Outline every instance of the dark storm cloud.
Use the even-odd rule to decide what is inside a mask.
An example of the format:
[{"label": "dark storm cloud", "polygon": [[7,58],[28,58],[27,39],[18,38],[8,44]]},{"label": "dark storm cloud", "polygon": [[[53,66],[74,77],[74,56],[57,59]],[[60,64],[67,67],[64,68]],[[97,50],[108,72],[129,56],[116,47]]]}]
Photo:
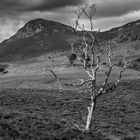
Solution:
[{"label": "dark storm cloud", "polygon": [[140,10],[140,0],[97,0],[97,8],[98,6],[96,13],[97,17],[109,17],[120,16],[128,13],[134,11]]},{"label": "dark storm cloud", "polygon": [[40,11],[44,11],[51,10],[57,8],[59,8],[67,6],[76,6],[84,2],[82,1],[84,0],[44,0],[42,4],[40,5],[35,6],[33,7],[29,7],[28,10],[35,11],[35,10]]},{"label": "dark storm cloud", "polygon": [[84,1],[82,0],[1,0],[0,3],[0,15],[8,15],[12,14],[14,15],[19,14],[23,12],[30,11],[45,11],[52,10],[56,8],[59,8],[67,6],[75,6],[80,4]]},{"label": "dark storm cloud", "polygon": [[[42,12],[47,11],[54,11],[54,9],[57,9],[62,8],[68,6],[78,6],[78,5],[83,3],[85,1],[83,0],[0,0],[0,14],[1,16],[8,15],[19,15],[23,13],[24,12],[31,12],[38,11]],[[127,13],[132,11],[139,10],[140,8],[140,0],[88,0],[91,2],[96,2],[98,7],[96,13],[97,17],[107,17],[116,16],[120,16]]]},{"label": "dark storm cloud", "polygon": [[[33,19],[38,18],[43,18],[47,20],[52,20],[66,24],[72,23],[75,19],[73,12],[76,8],[75,6],[78,6],[84,2],[84,0],[0,0],[0,27],[1,25],[0,34],[0,41],[1,41],[6,38],[8,38],[12,35],[27,22]],[[133,21],[139,19],[140,11],[140,0],[88,0],[90,4],[94,2],[97,3],[97,8],[95,22],[95,28],[100,28],[104,30],[107,29],[120,25],[124,24],[127,22]],[[88,29],[89,29],[88,24],[88,19],[87,21],[83,15],[82,19],[83,23],[81,24],[85,23],[87,28]]]},{"label": "dark storm cloud", "polygon": [[0,3],[0,16],[14,15],[15,14],[16,16],[17,12],[18,11],[22,8],[22,3],[21,5],[20,1],[14,0],[1,0]]}]

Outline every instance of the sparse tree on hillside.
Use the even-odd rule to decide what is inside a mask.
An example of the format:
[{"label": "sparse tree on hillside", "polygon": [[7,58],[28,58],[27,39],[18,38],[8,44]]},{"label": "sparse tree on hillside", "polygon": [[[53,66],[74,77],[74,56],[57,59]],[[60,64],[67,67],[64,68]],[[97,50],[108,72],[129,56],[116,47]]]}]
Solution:
[{"label": "sparse tree on hillside", "polygon": [[69,61],[71,65],[72,63],[72,66],[77,57],[75,53],[71,53],[69,56]]},{"label": "sparse tree on hillside", "polygon": [[49,72],[53,75],[55,79],[58,84],[59,88],[59,93],[63,92],[62,91],[62,88],[61,83],[58,77],[53,70],[49,69],[46,68],[45,70]]},{"label": "sparse tree on hillside", "polygon": [[[96,103],[97,98],[101,96],[103,94],[105,94],[114,90],[120,81],[122,77],[122,73],[126,70],[127,63],[126,63],[125,59],[123,59],[124,63],[123,67],[118,74],[118,78],[117,80],[113,82],[109,82],[109,78],[112,72],[113,68],[115,68],[117,64],[113,64],[112,59],[112,52],[111,45],[109,42],[109,47],[106,51],[108,57],[108,61],[105,66],[102,66],[102,57],[105,52],[102,46],[98,42],[96,37],[100,30],[96,32],[94,31],[93,20],[96,9],[96,5],[94,4],[91,5],[87,4],[77,9],[76,14],[76,19],[74,28],[73,32],[77,35],[78,35],[79,39],[82,43],[81,48],[84,53],[84,57],[82,63],[83,61],[84,70],[87,74],[89,77],[89,79],[85,80],[86,79],[81,79],[81,83],[79,86],[87,85],[88,83],[90,92],[90,97],[91,101],[89,106],[87,108],[88,113],[87,114],[86,124],[85,124],[84,128],[76,124],[74,124],[77,128],[84,131],[90,131],[91,121],[93,117],[93,112],[95,111]],[[98,75],[97,74],[101,69],[104,70],[105,76],[105,78],[101,86],[97,85],[97,79]],[[90,30],[91,31],[86,31],[85,26],[80,24],[80,20],[82,16],[83,16],[89,20]],[[79,34],[78,29],[82,30],[83,34],[82,36]],[[90,66],[88,65],[89,63],[89,57],[90,59]]]},{"label": "sparse tree on hillside", "polygon": [[49,68],[48,66],[43,67],[45,68],[45,72],[49,72],[55,79],[56,83],[57,82],[59,89],[59,93],[61,93],[63,89],[60,81],[57,75],[54,70],[52,70],[54,67],[56,62],[55,61],[52,57],[49,56],[49,58],[52,62],[52,67]]}]

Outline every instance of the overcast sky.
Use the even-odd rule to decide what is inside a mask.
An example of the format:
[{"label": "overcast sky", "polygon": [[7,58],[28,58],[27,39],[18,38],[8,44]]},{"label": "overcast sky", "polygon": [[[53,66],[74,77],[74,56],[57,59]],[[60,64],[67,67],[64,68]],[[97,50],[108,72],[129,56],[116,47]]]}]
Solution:
[{"label": "overcast sky", "polygon": [[[25,23],[32,19],[41,18],[43,18],[47,20],[52,20],[67,24],[73,23],[74,17],[73,11],[78,5],[79,7],[82,3],[83,5],[83,0],[0,0],[0,42],[7,38],[16,33],[18,29],[22,27]],[[105,30],[110,29],[114,27],[119,26],[132,21],[138,20],[140,16],[140,0],[89,0],[89,3],[94,2],[97,4],[97,8],[94,21],[94,25],[95,29],[100,28],[101,30]],[[80,21],[85,24],[88,29],[88,27],[87,20],[84,18]]]}]

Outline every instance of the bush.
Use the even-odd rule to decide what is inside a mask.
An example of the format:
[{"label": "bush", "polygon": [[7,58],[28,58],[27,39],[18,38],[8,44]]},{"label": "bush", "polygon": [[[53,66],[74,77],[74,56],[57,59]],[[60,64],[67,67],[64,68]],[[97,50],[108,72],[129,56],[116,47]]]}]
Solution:
[{"label": "bush", "polygon": [[9,66],[5,64],[4,64],[0,64],[0,72],[5,72],[5,69]]},{"label": "bush", "polygon": [[124,66],[124,62],[120,60],[117,65],[120,67],[123,67]]},{"label": "bush", "polygon": [[132,61],[131,62],[128,66],[128,68],[133,69],[139,71],[140,71],[140,58],[138,58]]},{"label": "bush", "polygon": [[139,72],[140,68],[140,64],[137,63],[137,62],[133,62],[127,67],[131,69],[138,70]]},{"label": "bush", "polygon": [[136,59],[136,62],[140,62],[140,57]]},{"label": "bush", "polygon": [[107,65],[107,63],[105,62],[103,62],[102,65]]},{"label": "bush", "polygon": [[72,63],[72,66],[77,57],[75,53],[71,53],[69,56],[69,61],[71,65]]}]

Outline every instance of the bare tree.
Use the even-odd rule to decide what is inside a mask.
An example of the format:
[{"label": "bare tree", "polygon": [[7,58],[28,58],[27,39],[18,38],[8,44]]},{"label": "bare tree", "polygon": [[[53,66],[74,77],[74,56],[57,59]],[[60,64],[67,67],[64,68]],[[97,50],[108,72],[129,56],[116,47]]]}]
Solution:
[{"label": "bare tree", "polygon": [[55,70],[51,70],[54,68],[55,64],[55,61],[51,56],[50,59],[52,62],[52,67],[48,68],[48,66],[43,67],[46,69],[44,70],[50,72],[55,79],[56,83],[57,82],[59,89],[59,93],[61,93],[63,89],[62,86],[62,85],[57,75],[54,71]]},{"label": "bare tree", "polygon": [[[107,51],[108,61],[105,67],[103,68],[101,65],[102,57],[105,51],[97,40],[97,34],[101,31],[99,30],[95,32],[94,30],[93,21],[93,20],[96,9],[96,5],[95,4],[89,5],[90,4],[85,4],[85,5],[81,7],[75,12],[76,14],[77,19],[76,19],[74,28],[73,32],[77,35],[79,36],[79,41],[80,39],[81,43],[82,52],[84,52],[84,57],[83,62],[84,70],[90,78],[86,80],[82,79],[81,80],[81,84],[78,86],[82,86],[87,84],[91,86],[89,86],[90,93],[90,97],[91,101],[89,106],[87,108],[88,112],[85,126],[82,129],[80,125],[75,124],[75,126],[79,129],[85,131],[90,131],[91,121],[93,117],[93,112],[95,111],[96,103],[97,98],[103,94],[114,90],[120,81],[122,77],[122,73],[126,70],[127,66],[125,59],[123,59],[124,63],[124,65],[120,72],[119,72],[117,80],[113,82],[109,82],[109,78],[111,74],[114,67],[116,67],[117,64],[113,64],[112,59],[112,54],[111,43],[109,43],[109,48]],[[96,74],[101,70],[99,69],[104,69],[105,75],[105,79],[99,89],[97,83],[97,79],[98,75]],[[85,26],[80,24],[80,20],[82,16],[83,16],[89,20],[90,30],[91,31],[86,31]],[[79,34],[78,29],[80,29],[83,33],[83,35]],[[90,59],[90,66],[88,65],[89,63],[89,57]]]},{"label": "bare tree", "polygon": [[63,92],[62,91],[62,86],[60,81],[58,77],[53,70],[49,69],[46,68],[46,71],[50,72],[54,77],[57,83],[58,83],[59,89],[59,93]]},{"label": "bare tree", "polygon": [[77,56],[76,54],[72,52],[68,57],[69,59],[70,64],[74,65],[73,64],[75,60],[76,60]]}]

